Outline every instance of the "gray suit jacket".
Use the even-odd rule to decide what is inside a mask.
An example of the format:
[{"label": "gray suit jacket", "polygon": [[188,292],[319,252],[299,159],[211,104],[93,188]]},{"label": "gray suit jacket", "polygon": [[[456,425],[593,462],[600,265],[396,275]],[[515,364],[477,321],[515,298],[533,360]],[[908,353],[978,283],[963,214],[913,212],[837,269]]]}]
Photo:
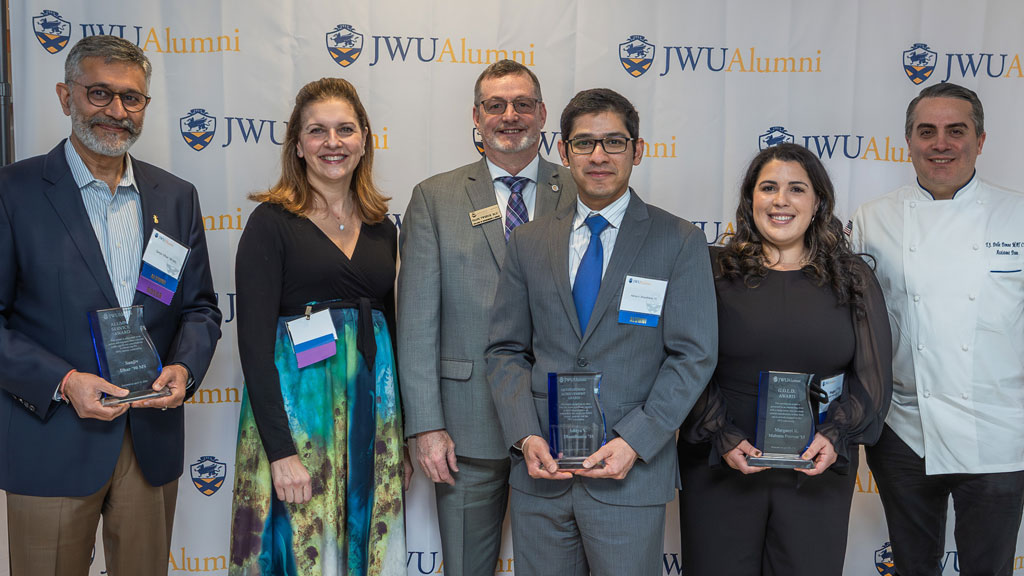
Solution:
[{"label": "gray suit jacket", "polygon": [[[508,449],[502,439],[491,394],[485,378],[484,362],[489,314],[506,248],[502,219],[496,219],[474,227],[470,220],[470,212],[497,205],[492,180],[484,160],[429,178],[415,187],[405,214],[400,239],[401,263],[398,284],[398,361],[406,436],[445,428],[454,441],[458,456],[495,459],[508,457]],[[535,216],[552,213],[557,207],[575,205],[575,185],[567,170],[542,158],[539,164]]]},{"label": "gray suit jacket", "polygon": [[[621,436],[640,456],[624,480],[582,478],[585,487],[596,500],[615,505],[657,505],[671,501],[680,482],[673,436],[711,376],[717,359],[717,318],[715,294],[704,234],[690,223],[645,203],[632,192],[586,333],[581,334],[569,282],[569,239],[576,206],[567,206],[552,216],[517,228],[511,238],[491,318],[490,341],[487,354],[487,370],[507,447],[531,433],[548,439],[548,372],[591,371],[602,373],[601,400],[606,416],[608,439]],[[661,319],[656,327],[618,323],[618,310],[626,275],[668,280]],[[555,496],[569,489],[572,481],[537,480],[528,476],[522,456],[514,450],[510,482],[514,488],[534,495]]]}]

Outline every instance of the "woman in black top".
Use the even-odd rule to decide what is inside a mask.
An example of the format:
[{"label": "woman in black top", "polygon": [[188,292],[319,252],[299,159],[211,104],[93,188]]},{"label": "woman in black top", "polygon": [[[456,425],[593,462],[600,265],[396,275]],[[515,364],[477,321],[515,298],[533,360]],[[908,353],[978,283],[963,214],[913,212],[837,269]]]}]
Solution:
[{"label": "woman in black top", "polygon": [[[304,86],[297,96],[282,152],[282,176],[273,188],[252,198],[262,203],[252,213],[240,240],[236,260],[239,354],[246,383],[239,428],[233,508],[230,574],[293,575],[348,574],[405,575],[403,488],[412,470],[403,454],[403,435],[391,334],[395,325],[396,227],[386,217],[388,199],[379,194],[372,180],[373,142],[368,118],[353,86],[343,79],[325,78]],[[324,318],[328,332],[308,345],[300,330]]]},{"label": "woman in black top", "polygon": [[[680,494],[681,531],[685,573],[692,575],[732,574],[841,575],[844,560],[850,508],[859,458],[858,444],[874,442],[880,433],[891,397],[891,339],[884,302],[874,274],[861,258],[851,252],[839,220],[833,214],[835,200],[832,185],[820,160],[804,147],[786,143],[759,152],[747,170],[736,215],[736,233],[724,248],[712,248],[719,321],[719,356],[715,375],[681,430],[679,450],[683,488]],[[797,470],[751,466],[745,459],[762,454],[755,446],[759,376],[769,371],[815,374],[814,382],[842,393],[820,407],[822,420],[801,458],[814,462],[812,468]]]}]

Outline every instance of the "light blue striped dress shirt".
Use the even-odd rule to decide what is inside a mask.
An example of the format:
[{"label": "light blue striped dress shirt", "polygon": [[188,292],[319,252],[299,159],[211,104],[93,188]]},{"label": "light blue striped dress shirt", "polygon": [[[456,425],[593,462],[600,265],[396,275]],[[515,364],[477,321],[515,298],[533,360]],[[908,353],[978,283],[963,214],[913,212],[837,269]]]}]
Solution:
[{"label": "light blue striped dress shirt", "polygon": [[103,255],[107,270],[120,306],[127,307],[132,305],[141,266],[143,239],[143,228],[141,200],[134,178],[131,158],[126,154],[126,169],[113,195],[106,183],[95,178],[68,139],[65,144],[65,155],[76,183],[80,189],[86,210]]}]

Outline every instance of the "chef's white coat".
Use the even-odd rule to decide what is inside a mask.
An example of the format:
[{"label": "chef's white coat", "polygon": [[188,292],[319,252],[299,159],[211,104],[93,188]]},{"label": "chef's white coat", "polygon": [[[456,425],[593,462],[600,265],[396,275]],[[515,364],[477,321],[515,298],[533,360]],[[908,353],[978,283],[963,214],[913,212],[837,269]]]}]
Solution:
[{"label": "chef's white coat", "polygon": [[860,207],[853,218],[851,240],[855,251],[870,254],[877,260],[876,274],[885,295],[893,337],[894,394],[887,423],[925,462],[927,474],[1008,472],[1024,469],[1024,195],[990,185],[975,177],[949,200],[937,201],[919,185],[902,187]]}]

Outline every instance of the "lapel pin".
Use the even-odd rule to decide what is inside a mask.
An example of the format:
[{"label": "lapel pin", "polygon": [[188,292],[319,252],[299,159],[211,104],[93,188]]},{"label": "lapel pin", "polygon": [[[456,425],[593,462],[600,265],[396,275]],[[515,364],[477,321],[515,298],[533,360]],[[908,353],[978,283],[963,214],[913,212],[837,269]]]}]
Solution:
[{"label": "lapel pin", "polygon": [[552,191],[557,192],[559,191],[559,186],[556,184],[552,184],[551,187]]},{"label": "lapel pin", "polygon": [[155,215],[152,216],[154,224],[158,224],[159,222],[157,215],[153,214]]}]

